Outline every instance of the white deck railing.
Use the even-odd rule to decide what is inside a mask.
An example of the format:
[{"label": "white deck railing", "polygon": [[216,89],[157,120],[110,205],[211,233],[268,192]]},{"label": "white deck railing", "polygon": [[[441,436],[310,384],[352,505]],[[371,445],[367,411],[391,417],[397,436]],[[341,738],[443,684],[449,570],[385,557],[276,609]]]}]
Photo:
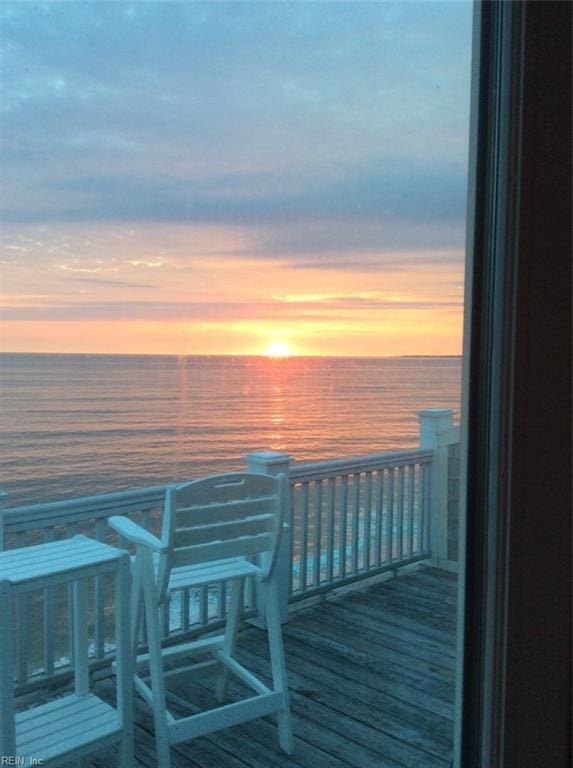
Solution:
[{"label": "white deck railing", "polygon": [[[448,473],[437,461],[460,437],[451,425],[451,411],[438,429],[435,412],[430,412],[429,434],[435,436],[435,447],[428,447],[428,428],[421,433],[421,447],[415,450],[370,454],[344,459],[302,463],[294,462],[289,455],[266,452],[247,456],[247,468],[274,473],[285,471],[289,474],[291,525],[283,545],[279,573],[285,621],[288,603],[427,558],[438,564],[437,549],[447,552],[448,510],[443,511],[443,498],[448,499]],[[0,521],[3,548],[23,547],[80,533],[129,549],[106,524],[108,516],[125,514],[158,536],[165,486],[147,488],[3,510]],[[68,622],[70,593],[64,588],[46,588],[42,594],[21,597],[16,606],[17,659],[16,680],[20,690],[43,683],[48,678],[69,673],[69,649],[73,628]],[[226,584],[209,586],[174,596],[165,625],[174,636],[195,634],[214,628],[224,620],[227,606]],[[110,625],[112,592],[101,576],[96,580],[91,612],[92,666],[105,665],[114,646]],[[251,589],[245,600],[245,618],[254,617],[258,611],[255,591]]]},{"label": "white deck railing", "polygon": [[292,527],[289,590],[290,600],[297,600],[425,558],[430,558],[429,533],[429,471],[433,456],[432,451],[421,450],[374,454],[328,462],[313,462],[294,466],[291,470]]}]

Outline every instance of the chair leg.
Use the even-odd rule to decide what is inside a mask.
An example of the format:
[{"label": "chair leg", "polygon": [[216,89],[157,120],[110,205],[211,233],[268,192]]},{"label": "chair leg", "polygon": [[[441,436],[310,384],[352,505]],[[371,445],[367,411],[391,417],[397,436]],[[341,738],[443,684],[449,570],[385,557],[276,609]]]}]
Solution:
[{"label": "chair leg", "polygon": [[294,754],[294,744],[286,668],[279,607],[279,601],[276,583],[273,578],[270,583],[261,584],[267,620],[268,634],[272,673],[274,690],[282,694],[282,708],[277,714],[279,737],[279,743],[282,750],[288,754]]},{"label": "chair leg", "polygon": [[[223,644],[223,652],[229,656],[233,655],[235,648],[238,629],[243,607],[244,578],[240,578],[233,580],[229,612],[227,619]],[[215,694],[218,702],[222,703],[225,699],[227,695],[229,672],[224,668],[219,674],[217,680]]]},{"label": "chair leg", "polygon": [[141,556],[142,582],[148,643],[150,656],[149,661],[152,689],[152,705],[156,737],[157,764],[158,768],[171,768],[168,733],[165,689],[159,617],[159,610],[153,563],[151,553],[141,546]]}]

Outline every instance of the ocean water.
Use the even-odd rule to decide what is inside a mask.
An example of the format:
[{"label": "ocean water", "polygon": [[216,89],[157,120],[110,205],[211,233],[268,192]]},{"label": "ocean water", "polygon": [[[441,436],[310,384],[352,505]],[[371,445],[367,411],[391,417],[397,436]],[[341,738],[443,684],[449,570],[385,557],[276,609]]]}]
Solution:
[{"label": "ocean water", "polygon": [[461,358],[453,357],[363,358],[283,358],[243,357],[2,354],[0,358],[0,422],[2,434],[0,461],[0,489],[8,493],[8,507],[190,479],[208,473],[241,468],[244,454],[261,449],[287,451],[298,460],[315,460],[414,447],[418,444],[417,410],[433,407],[452,408],[458,418],[460,404]]}]

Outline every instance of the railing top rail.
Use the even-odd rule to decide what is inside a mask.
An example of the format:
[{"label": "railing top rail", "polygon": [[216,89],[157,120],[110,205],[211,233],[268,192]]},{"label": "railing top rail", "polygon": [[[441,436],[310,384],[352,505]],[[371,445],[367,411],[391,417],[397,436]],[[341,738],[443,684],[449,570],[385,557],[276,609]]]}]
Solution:
[{"label": "railing top rail", "polygon": [[46,525],[54,524],[54,520],[64,517],[68,520],[92,519],[96,517],[106,517],[112,514],[133,511],[142,511],[153,508],[162,503],[167,485],[162,485],[128,490],[86,497],[73,498],[64,500],[4,509],[3,514],[4,525],[8,531],[11,526],[20,523],[24,523],[32,529],[36,523],[40,528]]},{"label": "railing top rail", "polygon": [[[78,522],[84,519],[151,509],[162,503],[167,485],[160,485],[91,496],[3,509],[3,520],[6,531],[13,527],[25,524],[28,528],[43,527],[64,520]],[[418,448],[409,450],[372,453],[336,459],[307,462],[292,462],[290,470],[291,483],[312,481],[336,477],[415,463],[430,463],[433,455],[431,450]]]},{"label": "railing top rail", "polygon": [[374,453],[345,458],[301,463],[296,462],[291,464],[290,473],[291,483],[311,481],[330,478],[397,466],[402,466],[415,463],[431,463],[433,456],[433,451],[426,449],[412,449],[401,451]]}]

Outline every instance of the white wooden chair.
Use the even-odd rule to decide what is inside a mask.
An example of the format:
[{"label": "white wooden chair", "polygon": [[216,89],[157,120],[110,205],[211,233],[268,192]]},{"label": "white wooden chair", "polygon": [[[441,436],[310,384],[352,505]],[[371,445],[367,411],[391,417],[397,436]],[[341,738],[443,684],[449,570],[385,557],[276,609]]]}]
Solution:
[{"label": "white wooden chair", "polygon": [[[235,473],[212,476],[167,489],[160,540],[126,517],[116,516],[109,519],[109,524],[121,535],[136,545],[132,592],[132,642],[136,653],[141,617],[141,604],[144,603],[149,654],[137,656],[137,663],[149,663],[151,689],[136,671],[136,689],[153,708],[159,768],[170,767],[170,745],[272,713],[277,715],[280,747],[287,753],[293,753],[293,739],[275,573],[275,565],[284,523],[284,509],[287,492],[285,475],[274,477],[260,474]],[[231,584],[230,606],[224,634],[164,648],[161,644],[161,620],[172,592],[222,581]],[[243,602],[244,583],[248,577],[255,578],[262,593],[269,636],[273,689],[267,687],[233,657]],[[207,655],[209,661],[196,661],[180,670],[191,677],[217,671],[216,694],[220,707],[176,720],[167,708],[165,693],[165,676],[175,672],[164,668],[164,660]],[[251,688],[255,695],[238,702],[224,704],[229,672]],[[258,564],[249,561],[246,556],[259,555]]]}]

